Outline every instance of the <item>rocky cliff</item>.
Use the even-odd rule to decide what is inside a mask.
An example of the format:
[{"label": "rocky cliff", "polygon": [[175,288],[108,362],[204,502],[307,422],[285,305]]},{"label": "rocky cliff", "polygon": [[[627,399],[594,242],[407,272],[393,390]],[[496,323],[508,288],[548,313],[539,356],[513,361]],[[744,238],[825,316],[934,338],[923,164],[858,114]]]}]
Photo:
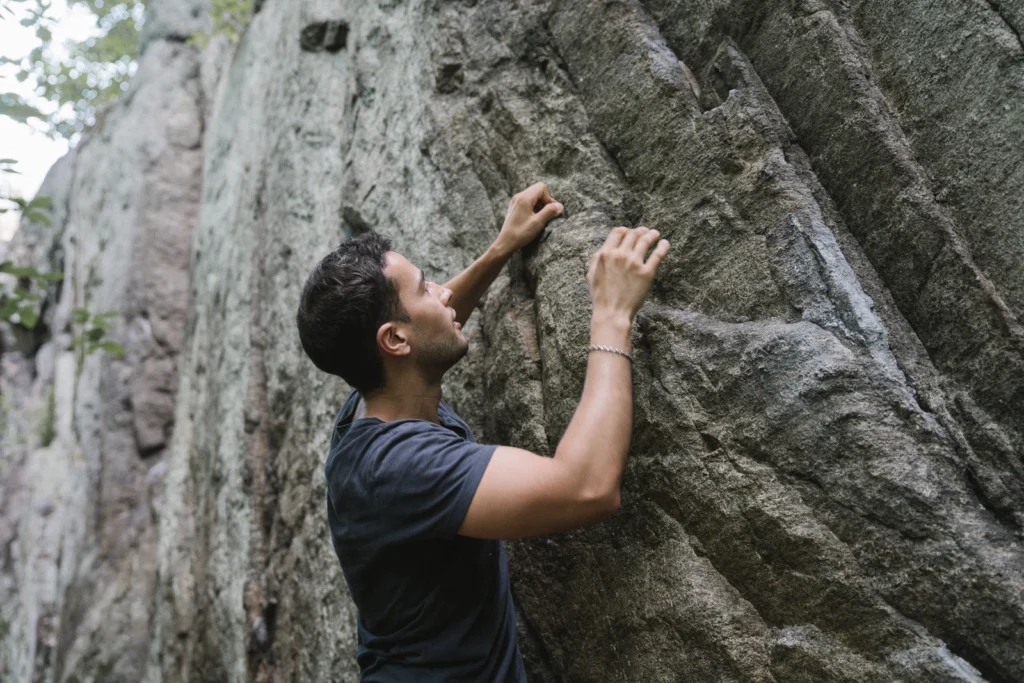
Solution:
[{"label": "rocky cliff", "polygon": [[[583,272],[612,225],[655,226],[674,244],[635,326],[635,428],[620,514],[590,529],[508,545],[530,681],[951,681],[1024,681],[1024,123],[1024,6],[1011,0],[518,0],[268,0],[259,3],[238,46],[218,37],[201,52],[184,39],[210,25],[202,0],[152,0],[140,65],[130,91],[50,173],[41,192],[55,199],[53,227],[24,223],[11,249],[18,262],[64,273],[32,335],[6,335],[0,384],[6,408],[0,466],[0,679],[14,681],[97,682],[356,681],[354,610],[326,534],[322,467],[334,417],[348,389],[303,358],[292,322],[298,294],[310,266],[348,234],[381,231],[432,279],[446,278],[470,263],[496,235],[511,194],[541,179],[568,210],[496,280],[466,328],[472,350],[446,381],[445,394],[482,440],[552,453],[572,414],[584,377],[589,304]],[[114,335],[128,355],[81,355],[69,346],[72,308],[120,312]]]}]

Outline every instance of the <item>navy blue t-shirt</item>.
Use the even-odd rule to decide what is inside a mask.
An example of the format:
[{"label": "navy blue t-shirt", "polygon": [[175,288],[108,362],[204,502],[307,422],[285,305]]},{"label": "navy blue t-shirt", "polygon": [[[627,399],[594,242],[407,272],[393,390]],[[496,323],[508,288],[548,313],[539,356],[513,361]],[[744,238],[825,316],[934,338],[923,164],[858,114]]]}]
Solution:
[{"label": "navy blue t-shirt", "polygon": [[357,657],[363,683],[526,683],[526,677],[516,639],[516,621],[503,542],[456,535],[496,446],[477,444],[468,426],[442,399],[438,412],[440,424],[414,418],[387,422],[371,417],[353,419],[360,394],[353,390],[338,415],[325,468],[327,483],[327,511],[333,545],[359,613]]}]

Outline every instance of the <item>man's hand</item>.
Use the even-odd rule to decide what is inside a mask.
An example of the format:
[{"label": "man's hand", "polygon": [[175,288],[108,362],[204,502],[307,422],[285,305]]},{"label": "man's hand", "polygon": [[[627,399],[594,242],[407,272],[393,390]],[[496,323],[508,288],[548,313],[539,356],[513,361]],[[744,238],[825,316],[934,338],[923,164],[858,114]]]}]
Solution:
[{"label": "man's hand", "polygon": [[444,285],[453,292],[448,304],[456,309],[456,320],[464,326],[483,293],[493,281],[513,253],[534,240],[548,222],[563,211],[563,205],[553,199],[544,183],[537,183],[512,197],[501,232],[490,248],[471,265]]},{"label": "man's hand", "polygon": [[545,183],[536,183],[511,198],[503,226],[495,243],[510,254],[527,245],[533,241],[549,221],[563,212],[563,205],[555,200],[550,194]]},{"label": "man's hand", "polygon": [[[660,231],[642,226],[632,229],[620,225],[611,231],[602,247],[592,257],[587,275],[587,281],[592,300],[594,317],[626,318],[631,323],[650,290],[657,269],[671,247],[666,239],[659,240]],[[648,253],[654,244],[658,243],[648,258]]]}]

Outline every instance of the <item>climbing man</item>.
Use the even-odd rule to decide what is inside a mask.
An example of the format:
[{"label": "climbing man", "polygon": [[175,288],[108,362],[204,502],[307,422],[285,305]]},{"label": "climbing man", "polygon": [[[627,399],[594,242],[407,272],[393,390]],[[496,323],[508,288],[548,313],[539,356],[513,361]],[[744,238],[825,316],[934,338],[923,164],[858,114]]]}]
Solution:
[{"label": "climbing man", "polygon": [[333,545],[358,613],[356,657],[363,683],[519,683],[527,681],[516,639],[516,623],[503,540],[554,533],[594,524],[620,509],[620,483],[633,427],[630,326],[670,245],[655,229],[615,227],[590,261],[586,279],[592,302],[590,350],[582,398],[552,458],[510,446],[478,444],[468,426],[441,397],[442,375],[469,351],[461,327],[512,253],[533,241],[549,221],[564,211],[541,182],[512,197],[502,229],[490,248],[465,270],[443,286],[430,281],[379,234],[364,234],[347,240],[317,263],[302,290],[296,320],[303,350],[320,370],[338,376],[353,388],[336,419],[326,464],[328,521]]}]

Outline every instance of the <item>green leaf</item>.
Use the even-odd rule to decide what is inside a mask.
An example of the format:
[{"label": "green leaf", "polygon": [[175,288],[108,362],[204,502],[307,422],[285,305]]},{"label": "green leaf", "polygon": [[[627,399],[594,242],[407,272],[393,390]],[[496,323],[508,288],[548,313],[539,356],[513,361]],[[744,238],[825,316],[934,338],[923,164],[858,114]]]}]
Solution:
[{"label": "green leaf", "polygon": [[41,278],[48,282],[58,282],[64,279],[64,274],[59,272],[53,271],[55,272],[50,272],[41,274]]},{"label": "green leaf", "polygon": [[0,265],[0,272],[4,272],[16,277],[35,277],[39,275],[38,271],[29,267],[16,267],[8,261]]},{"label": "green leaf", "polygon": [[18,309],[21,304],[20,298],[9,298],[0,305],[0,319],[9,319]]},{"label": "green leaf", "polygon": [[24,218],[32,222],[34,222],[49,226],[53,224],[52,223],[48,215],[40,211],[31,211],[24,214]]},{"label": "green leaf", "polygon": [[36,196],[27,203],[26,208],[29,209],[51,209],[53,205],[53,200],[47,196]]},{"label": "green leaf", "polygon": [[88,340],[97,342],[102,339],[105,335],[107,330],[100,328],[93,327],[95,328],[90,329],[86,335]]},{"label": "green leaf", "polygon": [[22,306],[18,311],[21,325],[30,330],[34,328],[38,319],[38,313],[34,307]]},{"label": "green leaf", "polygon": [[0,158],[0,164],[15,164],[19,162],[15,159],[9,158]]},{"label": "green leaf", "polygon": [[99,345],[99,348],[106,352],[110,353],[119,357],[124,357],[126,354],[124,347],[117,343],[112,341],[106,341]]},{"label": "green leaf", "polygon": [[195,47],[201,50],[207,47],[210,42],[210,36],[204,33],[198,32],[190,35],[186,41],[186,44],[192,47]]},{"label": "green leaf", "polygon": [[76,323],[84,323],[89,317],[89,313],[87,309],[79,307],[75,307],[72,312],[72,315]]}]

